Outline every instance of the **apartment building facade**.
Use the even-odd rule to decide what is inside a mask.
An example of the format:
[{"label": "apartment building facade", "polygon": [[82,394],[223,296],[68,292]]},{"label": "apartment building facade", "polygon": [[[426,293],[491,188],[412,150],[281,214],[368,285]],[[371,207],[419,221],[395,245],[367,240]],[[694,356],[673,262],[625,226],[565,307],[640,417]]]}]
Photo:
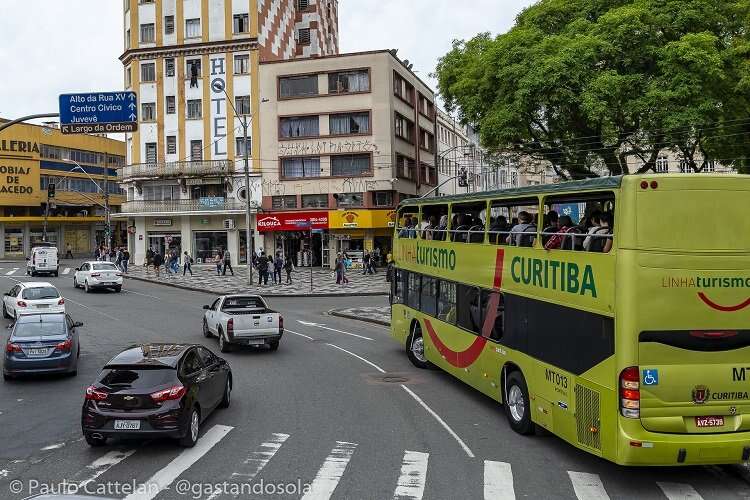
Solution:
[{"label": "apartment building facade", "polygon": [[[128,245],[137,265],[143,262],[147,250],[187,252],[200,262],[210,261],[219,251],[228,249],[235,263],[246,261],[247,249],[244,214],[247,202],[256,210],[261,203],[258,113],[261,99],[259,91],[259,65],[262,60],[282,60],[303,55],[320,56],[338,52],[338,0],[124,0],[124,52],[122,56],[125,88],[137,92],[139,99],[139,131],[126,135],[127,165],[118,171],[118,178],[128,195],[118,219],[125,221],[129,229]],[[250,157],[251,179],[249,187],[244,185],[244,152]],[[251,229],[256,225],[253,215]]]},{"label": "apartment building facade", "polygon": [[396,206],[401,199],[425,193],[437,184],[434,93],[393,52],[384,50],[295,60],[262,62],[260,66],[260,93],[267,102],[261,103],[262,214],[258,215],[257,230],[266,237],[263,250],[270,254],[280,251],[293,257],[299,265],[332,266],[337,253],[346,252],[357,265],[365,252],[377,251],[383,258],[391,248]]}]

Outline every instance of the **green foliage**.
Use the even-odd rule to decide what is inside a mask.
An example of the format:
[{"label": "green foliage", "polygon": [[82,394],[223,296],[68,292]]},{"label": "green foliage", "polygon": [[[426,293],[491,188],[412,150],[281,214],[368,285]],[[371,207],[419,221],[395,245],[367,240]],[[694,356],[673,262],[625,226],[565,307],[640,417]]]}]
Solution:
[{"label": "green foliage", "polygon": [[436,72],[441,93],[449,110],[457,109],[462,120],[475,124],[486,147],[513,151],[550,161],[561,174],[575,178],[594,176],[603,170],[616,174],[653,169],[660,150],[676,149],[694,170],[700,171],[711,158],[745,168],[750,124],[748,116],[750,89],[750,45],[747,31],[750,26],[750,0],[542,0],[520,14],[512,30],[494,38],[485,32],[467,41],[455,41],[452,50],[439,61]]}]

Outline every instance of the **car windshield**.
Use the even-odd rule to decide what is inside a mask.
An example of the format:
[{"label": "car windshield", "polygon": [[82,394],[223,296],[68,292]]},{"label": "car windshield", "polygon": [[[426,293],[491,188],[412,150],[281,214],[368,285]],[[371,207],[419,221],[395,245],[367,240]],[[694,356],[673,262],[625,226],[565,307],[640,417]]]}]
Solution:
[{"label": "car windshield", "polygon": [[12,335],[17,338],[60,336],[65,334],[65,325],[63,321],[43,321],[25,322],[17,323]]},{"label": "car windshield", "polygon": [[104,369],[99,380],[100,384],[112,388],[132,388],[134,389],[155,387],[170,383],[176,380],[176,370],[169,368],[145,369],[113,368],[113,369]]},{"label": "car windshield", "polygon": [[92,269],[98,271],[117,271],[118,269],[114,264],[108,263],[96,263],[92,264]]},{"label": "car windshield", "polygon": [[223,310],[237,309],[256,308],[261,308],[265,306],[263,304],[260,298],[254,297],[231,297],[226,299],[222,307]]},{"label": "car windshield", "polygon": [[43,287],[27,288],[23,290],[22,294],[22,298],[28,300],[38,300],[59,298],[60,297],[59,293],[56,288],[49,286],[51,287]]}]

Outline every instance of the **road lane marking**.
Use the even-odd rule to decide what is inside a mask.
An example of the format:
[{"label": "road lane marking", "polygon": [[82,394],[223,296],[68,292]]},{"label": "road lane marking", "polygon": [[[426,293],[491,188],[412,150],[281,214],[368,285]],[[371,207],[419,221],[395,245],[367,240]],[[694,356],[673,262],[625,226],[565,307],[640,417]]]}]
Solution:
[{"label": "road lane marking", "polygon": [[687,484],[666,482],[657,482],[657,484],[664,494],[669,500],[703,500],[701,495],[691,486]]},{"label": "road lane marking", "polygon": [[327,500],[331,497],[341,478],[357,446],[356,443],[337,441],[337,445],[326,459],[310,485],[310,489],[302,498],[302,500]]},{"label": "road lane marking", "polygon": [[386,371],[374,363],[352,352],[333,344],[328,343],[327,345],[334,348],[344,352],[364,362],[373,367],[382,373],[386,373]]},{"label": "road lane marking", "polygon": [[185,449],[172,461],[137,488],[135,492],[127,496],[124,500],[151,500],[171,484],[185,471],[205,455],[234,428],[230,426],[215,425],[200,438],[193,448]]},{"label": "road lane marking", "polygon": [[149,298],[158,299],[156,300],[161,300],[161,298],[159,297],[130,290],[124,290],[123,288],[122,292],[128,294],[133,294]]},{"label": "road lane marking", "polygon": [[251,467],[250,472],[244,473],[233,473],[232,476],[240,476],[244,478],[248,481],[252,480],[270,461],[276,453],[290,436],[289,434],[279,433],[273,433],[270,441],[262,443],[257,450],[252,453],[243,463]]},{"label": "road lane marking", "polygon": [[374,341],[375,339],[368,337],[336,329],[328,327],[322,324],[316,323],[297,320],[297,322],[303,325],[307,326],[311,326],[340,333],[351,336],[363,339],[365,340]]},{"label": "road lane marking", "polygon": [[[66,443],[62,442],[64,443],[58,443],[43,447],[40,451],[46,451],[58,449],[64,447]],[[17,401],[21,401],[23,400],[19,400]]]},{"label": "road lane marking", "polygon": [[79,488],[82,488],[93,481],[113,467],[132,455],[137,450],[134,449],[125,451],[117,450],[110,451],[87,466],[88,470],[93,471],[92,475],[79,483]]},{"label": "road lane marking", "polygon": [[285,332],[286,332],[299,336],[303,337],[310,340],[315,340],[315,339],[307,335],[290,330],[285,328]]},{"label": "road lane marking", "polygon": [[13,268],[13,269],[5,273],[6,276],[9,276],[14,274],[20,269],[18,268]]},{"label": "road lane marking", "polygon": [[401,384],[401,387],[421,405],[427,412],[431,414],[446,431],[454,438],[469,457],[474,459],[475,455],[472,451],[465,443],[441,417],[424,402],[424,401],[405,385]]},{"label": "road lane marking", "polygon": [[61,274],[65,275],[69,274],[69,273],[71,269],[72,268],[66,267],[62,272]]},{"label": "road lane marking", "polygon": [[83,304],[72,300],[68,297],[64,297],[64,298],[66,302],[70,302],[74,304],[89,310],[96,313],[113,320],[117,321],[121,320],[120,319],[103,312]]},{"label": "road lane marking", "polygon": [[405,451],[402,463],[400,474],[394,496],[394,500],[421,500],[424,494],[429,454],[421,452],[409,451]]},{"label": "road lane marking", "polygon": [[511,464],[504,462],[484,460],[484,500],[515,500],[514,484]]},{"label": "road lane marking", "polygon": [[572,483],[576,495],[579,500],[608,500],[609,497],[604,487],[598,474],[568,471],[568,474]]}]

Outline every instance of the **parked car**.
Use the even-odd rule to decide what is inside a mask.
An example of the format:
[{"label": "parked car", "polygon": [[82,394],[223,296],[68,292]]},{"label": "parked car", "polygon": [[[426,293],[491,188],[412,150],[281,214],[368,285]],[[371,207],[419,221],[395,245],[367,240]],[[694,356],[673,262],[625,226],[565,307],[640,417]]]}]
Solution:
[{"label": "parked car", "polygon": [[65,313],[65,301],[55,286],[47,282],[25,282],[16,284],[3,296],[3,318],[17,318],[21,315],[25,314],[42,313]]},{"label": "parked car", "polygon": [[83,323],[73,321],[70,316],[63,313],[46,313],[19,316],[12,327],[10,335],[6,343],[3,370],[3,376],[6,380],[14,376],[24,374],[65,373],[75,375],[77,371],[80,348],[78,329]]},{"label": "parked car", "polygon": [[75,270],[73,277],[73,283],[75,288],[83,287],[87,293],[94,289],[111,289],[117,292],[121,292],[123,281],[122,272],[114,263],[99,261],[85,262]]},{"label": "parked car", "polygon": [[218,336],[219,348],[222,353],[228,352],[234,345],[251,346],[267,346],[274,351],[278,349],[280,340],[284,332],[283,317],[277,312],[270,309],[264,299],[258,295],[228,295],[217,298],[212,305],[204,305],[203,332],[205,337]]},{"label": "parked car", "polygon": [[32,247],[30,256],[26,260],[26,274],[34,277],[38,274],[48,274],[57,277],[59,274],[58,251],[57,247],[50,244],[40,244],[40,245]]},{"label": "parked car", "polygon": [[193,447],[198,440],[200,425],[216,407],[229,407],[233,382],[231,369],[226,360],[217,356],[203,346],[183,344],[145,344],[128,348],[114,357],[106,364],[94,383],[86,389],[82,412],[82,431],[87,443],[92,446],[102,446],[109,437],[119,436],[151,438],[155,436],[177,438],[182,446]]}]

